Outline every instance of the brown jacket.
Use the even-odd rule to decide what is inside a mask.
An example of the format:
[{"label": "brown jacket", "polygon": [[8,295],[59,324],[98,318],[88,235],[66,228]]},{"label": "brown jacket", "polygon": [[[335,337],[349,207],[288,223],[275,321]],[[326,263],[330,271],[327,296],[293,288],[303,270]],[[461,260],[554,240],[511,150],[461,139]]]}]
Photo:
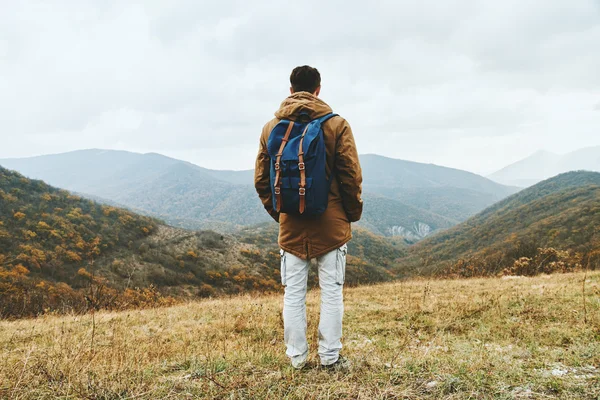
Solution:
[{"label": "brown jacket", "polygon": [[260,147],[255,168],[255,187],[266,210],[280,224],[279,233],[279,245],[285,251],[304,259],[316,258],[342,246],[352,238],[350,223],[358,221],[362,213],[363,203],[361,198],[362,174],[354,138],[350,127],[346,120],[338,116],[329,119],[323,126],[326,151],[328,177],[332,170],[334,175],[330,189],[327,209],[323,215],[311,218],[285,214],[280,215],[274,210],[270,182],[270,159],[267,149],[267,143],[271,131],[281,119],[296,120],[301,112],[308,112],[312,120],[332,112],[331,108],[324,102],[308,92],[297,92],[283,101],[280,108],[275,114],[276,118],[267,123],[263,128],[260,140]]}]

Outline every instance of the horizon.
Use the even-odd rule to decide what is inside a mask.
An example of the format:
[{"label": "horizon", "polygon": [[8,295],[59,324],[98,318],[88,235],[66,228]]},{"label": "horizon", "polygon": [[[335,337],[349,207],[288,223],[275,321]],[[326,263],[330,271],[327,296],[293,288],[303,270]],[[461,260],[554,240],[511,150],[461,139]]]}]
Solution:
[{"label": "horizon", "polygon": [[[79,149],[62,152],[52,153],[45,153],[22,157],[0,157],[0,161],[5,160],[11,160],[26,159],[49,156],[55,156],[73,153],[89,151],[107,151],[122,152],[141,155],[149,155],[153,154],[192,164],[198,167],[210,170],[219,171],[244,172],[253,171],[254,167],[242,169],[224,169],[214,168],[194,162],[190,160],[182,159],[158,152],[154,151],[144,152],[121,149],[97,148],[87,148],[83,149]],[[359,157],[368,156],[375,156],[400,161],[409,162],[428,165],[432,165],[445,168],[455,169],[479,175],[485,178],[493,180],[490,176],[500,172],[514,164],[541,153],[545,153],[558,156],[563,157],[577,151],[600,148],[600,145],[596,146],[589,146],[562,153],[552,152],[545,149],[540,149],[532,153],[527,156],[512,163],[504,166],[488,174],[481,174],[475,171],[439,164],[435,162],[418,161],[391,157],[382,154],[374,153],[359,153]]]}]

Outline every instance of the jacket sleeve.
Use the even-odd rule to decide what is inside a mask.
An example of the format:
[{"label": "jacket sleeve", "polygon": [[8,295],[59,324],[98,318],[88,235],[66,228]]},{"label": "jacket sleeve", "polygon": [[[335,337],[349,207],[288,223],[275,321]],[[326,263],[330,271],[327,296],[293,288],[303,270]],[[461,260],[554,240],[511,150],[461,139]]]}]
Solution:
[{"label": "jacket sleeve", "polygon": [[255,165],[255,173],[254,178],[255,188],[265,209],[275,221],[279,222],[279,213],[274,209],[270,181],[270,157],[268,153],[266,140],[267,136],[265,132],[268,128],[265,126],[261,135],[259,149]]},{"label": "jacket sleeve", "polygon": [[353,134],[350,125],[345,121],[340,133],[336,144],[335,167],[340,188],[343,205],[350,222],[356,222],[360,220],[363,208],[363,202],[361,197],[362,191],[362,173],[357,150]]}]

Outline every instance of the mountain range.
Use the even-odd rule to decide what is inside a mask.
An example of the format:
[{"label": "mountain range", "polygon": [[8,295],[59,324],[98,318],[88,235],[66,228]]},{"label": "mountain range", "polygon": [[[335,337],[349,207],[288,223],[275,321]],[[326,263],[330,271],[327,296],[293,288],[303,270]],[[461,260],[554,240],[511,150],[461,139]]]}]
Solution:
[{"label": "mountain range", "polygon": [[502,184],[523,187],[527,187],[556,175],[571,171],[583,170],[600,172],[600,146],[583,148],[566,154],[561,155],[546,151],[541,150],[524,159],[510,165],[488,176],[491,179]]},{"label": "mountain range", "polygon": [[[239,229],[234,236],[209,231],[190,231],[164,225],[161,221],[109,205],[100,204],[0,167],[0,317],[34,316],[49,311],[80,311],[103,308],[115,309],[166,304],[177,299],[252,291],[271,292],[280,290],[276,225],[267,223]],[[402,238],[378,236],[358,227],[354,231],[354,239],[350,242],[346,278],[349,285],[382,281],[413,275],[470,276],[505,274],[530,274],[600,267],[600,173],[579,171],[559,175],[508,197],[452,228],[429,235],[423,231],[424,239],[409,247]],[[379,207],[386,207],[386,197],[373,197],[370,202],[384,201]],[[312,269],[308,279],[313,286],[317,280]],[[415,230],[427,230],[422,226],[416,226]]]},{"label": "mountain range", "polygon": [[[122,151],[92,149],[59,154],[17,159],[0,159],[0,165],[17,171],[30,178],[41,179],[52,185],[75,192],[101,202],[126,207],[134,211],[159,218],[174,226],[192,229],[211,229],[223,232],[235,232],[241,228],[270,221],[253,189],[253,171],[222,171],[203,168],[194,164],[153,153],[141,154]],[[379,235],[405,237],[407,241],[416,241],[434,232],[451,227],[499,200],[517,191],[517,188],[505,186],[470,172],[428,164],[393,159],[375,155],[362,155],[361,162],[363,169],[365,206],[364,217],[359,225]]]}]

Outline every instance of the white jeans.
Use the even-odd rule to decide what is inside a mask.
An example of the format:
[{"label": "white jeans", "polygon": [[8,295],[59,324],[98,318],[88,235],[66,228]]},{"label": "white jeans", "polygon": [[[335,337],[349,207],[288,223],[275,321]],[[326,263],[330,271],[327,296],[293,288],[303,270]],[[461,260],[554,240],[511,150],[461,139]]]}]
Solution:
[{"label": "white jeans", "polygon": [[[343,246],[318,258],[318,273],[321,292],[321,298],[318,352],[322,365],[329,365],[335,363],[338,359],[341,348],[342,322],[344,309],[343,302],[343,286],[345,274],[347,245]],[[281,250],[281,273],[282,283],[285,287],[283,314],[284,326],[284,340],[287,348],[286,353],[293,363],[297,365],[305,361],[308,355],[306,305],[307,284],[310,261],[302,259]]]}]

